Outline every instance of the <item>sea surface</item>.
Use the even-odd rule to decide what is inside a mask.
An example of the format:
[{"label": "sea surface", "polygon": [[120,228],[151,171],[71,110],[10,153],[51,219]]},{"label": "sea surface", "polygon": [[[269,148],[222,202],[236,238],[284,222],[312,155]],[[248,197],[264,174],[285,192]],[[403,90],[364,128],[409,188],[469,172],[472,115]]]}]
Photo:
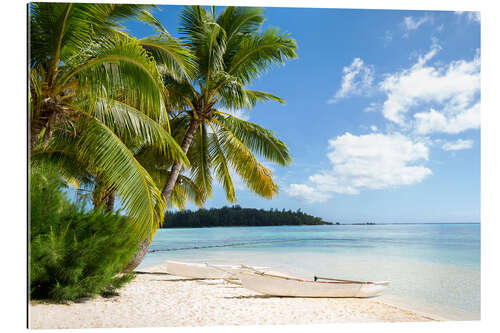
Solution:
[{"label": "sea surface", "polygon": [[390,287],[381,298],[393,304],[439,315],[452,320],[471,320],[480,319],[480,224],[398,224],[356,225],[301,226],[233,227],[169,229],[160,229],[153,239],[150,251],[138,269],[164,263],[166,259],[190,262],[270,266],[275,270],[306,278],[317,276],[356,280],[391,280]]}]

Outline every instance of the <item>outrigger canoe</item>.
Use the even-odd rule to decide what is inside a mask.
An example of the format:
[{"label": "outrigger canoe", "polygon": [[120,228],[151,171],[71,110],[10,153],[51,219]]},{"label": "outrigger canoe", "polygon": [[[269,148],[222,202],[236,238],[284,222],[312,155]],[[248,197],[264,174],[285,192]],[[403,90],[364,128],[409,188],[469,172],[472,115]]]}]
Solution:
[{"label": "outrigger canoe", "polygon": [[385,281],[379,282],[367,282],[315,277],[314,281],[268,274],[260,272],[237,272],[236,274],[244,288],[264,294],[275,296],[306,297],[354,297],[359,298],[376,296],[388,287],[389,282]]},{"label": "outrigger canoe", "polygon": [[166,263],[166,273],[177,276],[200,279],[237,279],[236,274],[237,272],[267,269],[269,267],[253,267],[242,265],[216,265],[196,263],[187,263],[167,260]]}]

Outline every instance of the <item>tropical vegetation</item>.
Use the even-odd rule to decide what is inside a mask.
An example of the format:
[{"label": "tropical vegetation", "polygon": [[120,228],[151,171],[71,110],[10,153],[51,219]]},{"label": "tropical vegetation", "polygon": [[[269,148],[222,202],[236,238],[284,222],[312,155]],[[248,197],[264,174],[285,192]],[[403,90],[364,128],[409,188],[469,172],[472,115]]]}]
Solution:
[{"label": "tropical vegetation", "polygon": [[[40,162],[50,162],[60,170],[61,175],[77,186],[86,186],[94,190],[94,203],[98,205],[118,195],[131,221],[135,222],[138,234],[143,238],[159,225],[166,205],[156,184],[131,151],[132,146],[147,145],[157,150],[166,158],[189,164],[187,158],[173,138],[169,134],[168,118],[165,105],[166,91],[156,62],[138,40],[124,34],[119,23],[125,19],[135,18],[151,24],[156,22],[146,6],[138,5],[67,3],[31,3],[30,8],[30,76],[29,103],[30,115],[30,149],[31,167],[36,168]],[[180,70],[185,69],[189,59],[184,49],[176,43],[168,43],[168,49],[177,66],[164,60],[164,69]]]},{"label": "tropical vegetation", "polygon": [[132,273],[120,274],[134,255],[139,242],[132,224],[126,218],[117,213],[106,212],[101,208],[85,212],[82,203],[77,204],[70,202],[63,193],[65,185],[57,171],[51,168],[44,168],[43,172],[35,172],[31,174],[30,202],[31,200],[29,278],[30,282],[30,298],[64,302],[99,294],[104,296],[117,294],[115,290],[135,277]]},{"label": "tropical vegetation", "polygon": [[[283,103],[282,99],[269,93],[250,89],[251,84],[266,70],[296,56],[296,43],[289,35],[271,27],[262,32],[263,9],[246,7],[225,7],[217,17],[215,6],[208,10],[198,6],[186,6],[181,13],[180,39],[175,39],[151,13],[154,6],[125,4],[31,3],[29,13],[30,42],[29,47],[29,72],[30,162],[31,174],[54,167],[66,183],[91,194],[92,206],[112,213],[117,197],[140,243],[138,253],[125,270],[135,269],[146,253],[153,235],[162,222],[167,207],[184,208],[189,200],[201,207],[211,196],[214,181],[222,185],[228,201],[235,203],[234,174],[241,178],[250,190],[269,199],[278,194],[278,186],[273,180],[271,171],[258,160],[262,159],[284,166],[291,162],[288,147],[269,130],[231,115],[231,109],[252,109],[258,102],[275,101]],[[155,28],[156,35],[138,39],[126,33],[122,25],[125,20],[138,20]]]},{"label": "tropical vegetation", "polygon": [[221,208],[201,209],[194,211],[187,210],[174,212],[170,211],[166,211],[164,222],[161,228],[190,228],[209,227],[232,226],[268,226],[291,225],[329,225],[332,223],[324,221],[320,217],[315,217],[303,212],[299,208],[297,211],[272,209],[270,210],[247,208],[243,208],[238,205],[230,207],[225,206]]},{"label": "tropical vegetation", "polygon": [[[224,111],[244,108],[251,109],[257,102],[274,101],[285,103],[282,99],[267,92],[253,90],[248,88],[261,74],[275,64],[282,64],[288,59],[296,57],[296,43],[287,33],[279,33],[277,28],[268,28],[264,31],[260,31],[264,21],[263,8],[239,7],[226,7],[216,18],[215,7],[208,11],[200,6],[187,6],[181,13],[180,41],[193,54],[194,73],[188,80],[182,81],[176,80],[167,74],[163,76],[164,83],[169,93],[169,100],[174,110],[171,121],[172,133],[188,157],[190,164],[189,172],[191,181],[198,190],[193,197],[200,206],[212,193],[213,176],[223,186],[228,202],[236,202],[236,197],[231,169],[239,176],[250,190],[263,197],[271,198],[278,193],[278,186],[273,180],[271,171],[258,161],[254,153],[267,160],[282,166],[288,165],[291,161],[287,146],[270,131],[256,124],[242,120]],[[184,165],[179,161],[172,161],[162,166],[166,173],[166,181],[161,183],[163,196],[167,202],[171,202],[171,197]],[[147,252],[147,246],[143,246],[136,259],[137,265]]]}]

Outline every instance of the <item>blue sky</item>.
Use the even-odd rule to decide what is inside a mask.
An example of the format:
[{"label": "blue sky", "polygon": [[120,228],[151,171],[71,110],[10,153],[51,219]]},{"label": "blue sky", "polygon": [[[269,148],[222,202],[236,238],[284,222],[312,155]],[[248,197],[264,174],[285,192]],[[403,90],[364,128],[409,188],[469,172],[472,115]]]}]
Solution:
[{"label": "blue sky", "polygon": [[[280,187],[280,194],[272,200],[259,198],[239,183],[237,187],[238,204],[245,207],[301,210],[334,222],[480,222],[480,18],[472,12],[411,11],[283,8],[266,8],[264,28],[271,25],[289,33],[297,40],[299,57],[262,75],[252,88],[273,93],[285,99],[286,105],[274,103],[260,104],[251,110],[241,110],[236,112],[242,117],[270,129],[289,146],[293,161],[291,165],[285,168],[267,163]],[[176,36],[180,6],[164,6],[155,14],[171,33]],[[142,37],[155,32],[148,27],[134,22],[126,25],[132,35]],[[207,204],[207,208],[228,205],[219,187]]]}]

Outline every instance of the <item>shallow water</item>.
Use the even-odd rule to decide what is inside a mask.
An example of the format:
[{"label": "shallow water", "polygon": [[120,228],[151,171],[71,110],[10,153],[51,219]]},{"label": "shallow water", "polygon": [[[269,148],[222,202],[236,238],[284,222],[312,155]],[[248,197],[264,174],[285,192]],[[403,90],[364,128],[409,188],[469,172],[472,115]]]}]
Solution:
[{"label": "shallow water", "polygon": [[311,278],[315,275],[319,276],[358,280],[391,280],[391,286],[384,295],[386,299],[425,311],[436,313],[448,318],[466,320],[480,318],[480,224],[393,224],[386,225],[281,226],[277,227],[229,227],[186,229],[160,229],[153,239],[151,250],[139,268],[163,263],[166,259],[197,262],[261,265],[306,278]]}]

